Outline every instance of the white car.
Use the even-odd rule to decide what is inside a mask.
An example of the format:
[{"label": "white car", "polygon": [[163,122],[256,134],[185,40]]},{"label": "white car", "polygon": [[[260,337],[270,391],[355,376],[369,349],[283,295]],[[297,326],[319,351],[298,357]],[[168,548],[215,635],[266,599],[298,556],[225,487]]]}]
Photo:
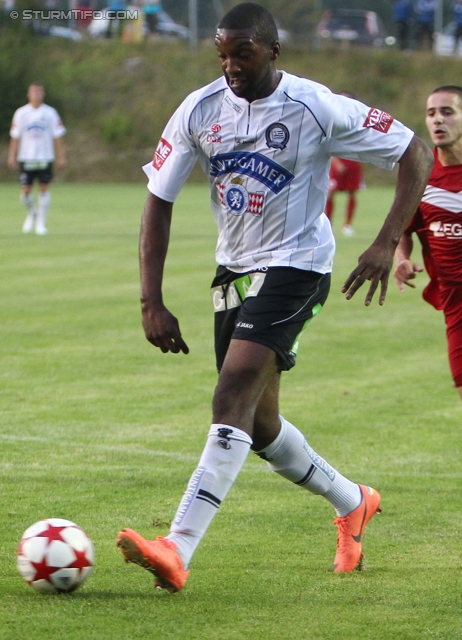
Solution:
[{"label": "white car", "polygon": [[456,22],[450,22],[444,27],[443,32],[434,34],[434,45],[433,50],[437,55],[446,56],[453,56],[462,57],[462,38],[459,39],[456,51],[455,48],[455,40]]},{"label": "white car", "polygon": [[[189,37],[189,29],[182,25],[177,24],[165,11],[161,11],[157,14],[158,20],[155,32],[160,35],[187,40]],[[88,27],[88,32],[91,37],[103,37],[107,34],[109,20],[105,17],[109,9],[105,8],[98,12],[102,16],[97,19],[93,19]],[[142,8],[136,6],[128,5],[125,10],[131,13],[138,11],[142,13]],[[144,35],[148,35],[148,27],[143,20],[143,31]],[[114,33],[117,29],[118,20],[114,20]]]}]

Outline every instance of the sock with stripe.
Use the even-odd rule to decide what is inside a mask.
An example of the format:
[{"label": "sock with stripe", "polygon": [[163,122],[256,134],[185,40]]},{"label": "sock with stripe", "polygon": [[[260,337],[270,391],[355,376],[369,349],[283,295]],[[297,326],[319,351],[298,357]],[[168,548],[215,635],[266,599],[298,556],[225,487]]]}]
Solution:
[{"label": "sock with stripe", "polygon": [[252,443],[251,437],[242,430],[224,424],[212,424],[205,447],[197,467],[191,477],[170,529],[170,533],[167,537],[175,543],[184,565],[187,569],[194,552],[219,508],[222,501],[227,495],[245,461]]},{"label": "sock with stripe", "polygon": [[345,516],[357,507],[361,501],[360,487],[343,476],[312,449],[301,432],[292,424],[280,416],[281,430],[276,439],[267,448],[255,453],[266,460],[271,470],[315,494],[324,496],[334,507],[338,516]]}]

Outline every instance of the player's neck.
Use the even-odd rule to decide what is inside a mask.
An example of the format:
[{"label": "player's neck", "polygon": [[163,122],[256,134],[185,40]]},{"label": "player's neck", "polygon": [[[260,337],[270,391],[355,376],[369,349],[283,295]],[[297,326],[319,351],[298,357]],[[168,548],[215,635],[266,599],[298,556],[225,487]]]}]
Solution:
[{"label": "player's neck", "polygon": [[462,164],[462,149],[458,146],[453,146],[449,147],[438,147],[437,152],[438,158],[442,166],[451,166],[458,165]]},{"label": "player's neck", "polygon": [[37,109],[38,109],[42,106],[43,102],[29,102],[29,104],[32,108]]}]

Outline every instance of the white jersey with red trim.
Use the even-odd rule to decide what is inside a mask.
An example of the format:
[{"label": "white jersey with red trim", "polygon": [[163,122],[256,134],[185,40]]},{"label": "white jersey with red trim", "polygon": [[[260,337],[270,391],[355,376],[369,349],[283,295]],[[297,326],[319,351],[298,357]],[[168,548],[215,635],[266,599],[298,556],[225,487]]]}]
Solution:
[{"label": "white jersey with red trim", "polygon": [[55,157],[53,140],[64,135],[66,131],[56,110],[49,105],[43,104],[36,108],[28,104],[18,109],[17,109],[14,115],[10,132],[10,136],[19,140],[18,156],[17,159],[20,162],[44,162],[49,163],[54,161]]},{"label": "white jersey with red trim", "polygon": [[323,213],[328,185],[330,160],[334,156],[375,164],[391,170],[409,145],[413,132],[384,112],[332,92],[318,83],[282,72],[279,85],[269,97],[249,103],[233,94],[223,77],[190,94],[175,112],[164,130],[152,163],[143,167],[149,179],[148,188],[155,195],[170,202],[175,200],[197,159],[210,181],[211,207],[218,226],[217,263],[237,272],[275,266],[288,266],[324,273],[331,272],[335,244],[330,223]]}]

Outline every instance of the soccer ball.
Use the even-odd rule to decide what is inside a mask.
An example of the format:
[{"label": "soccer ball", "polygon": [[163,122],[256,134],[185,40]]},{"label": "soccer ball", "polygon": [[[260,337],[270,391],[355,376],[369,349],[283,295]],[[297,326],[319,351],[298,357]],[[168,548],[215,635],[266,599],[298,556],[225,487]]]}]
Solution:
[{"label": "soccer ball", "polygon": [[23,578],[35,589],[43,593],[63,593],[72,592],[85,582],[92,570],[94,562],[94,551],[92,542],[81,528],[73,522],[64,519],[52,518],[37,522],[25,531],[20,541],[17,553],[17,567]]}]

